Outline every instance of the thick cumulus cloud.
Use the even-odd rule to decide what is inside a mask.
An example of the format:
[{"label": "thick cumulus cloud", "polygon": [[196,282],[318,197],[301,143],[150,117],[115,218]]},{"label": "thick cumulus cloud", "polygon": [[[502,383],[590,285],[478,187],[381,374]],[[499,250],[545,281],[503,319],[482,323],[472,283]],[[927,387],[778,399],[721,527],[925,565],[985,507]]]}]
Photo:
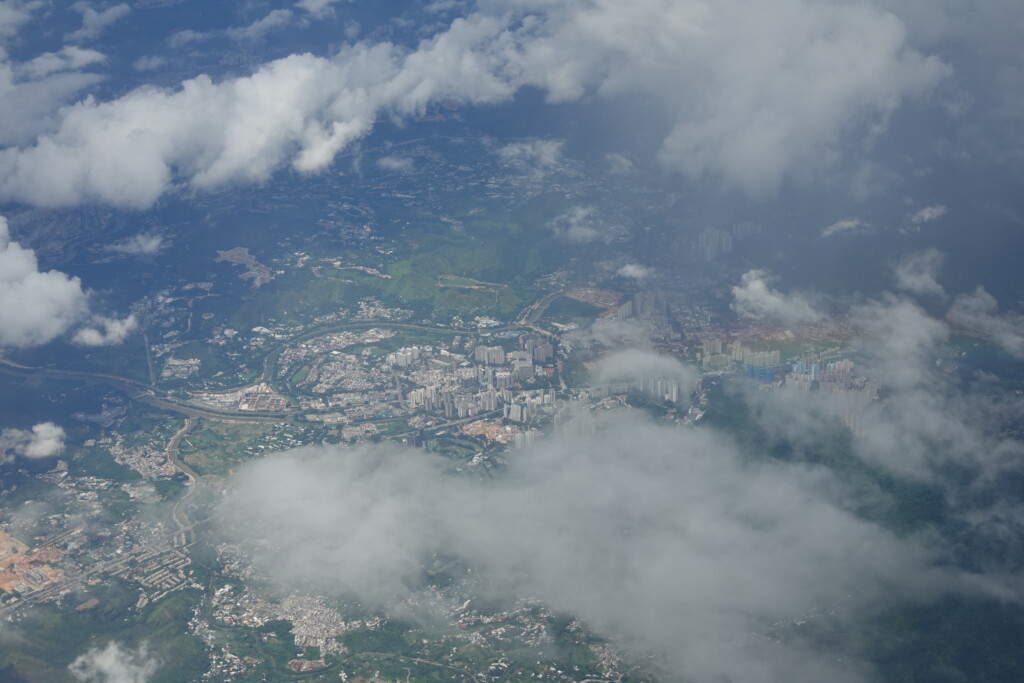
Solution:
[{"label": "thick cumulus cloud", "polygon": [[[102,76],[67,69],[71,63],[58,54],[54,54],[52,60],[48,59],[44,62],[31,62],[23,68],[0,61],[0,105],[2,112],[0,119],[0,145],[27,143],[56,123],[59,115],[57,110],[71,97],[102,80]],[[32,77],[37,70],[42,71],[56,69],[40,77]]]},{"label": "thick cumulus cloud", "polygon": [[151,656],[145,643],[135,649],[127,648],[117,641],[111,641],[103,648],[94,648],[76,658],[68,668],[74,679],[86,683],[147,683],[158,670],[160,665],[158,661]]},{"label": "thick cumulus cloud", "polygon": [[[441,100],[483,104],[505,101],[525,85],[541,88],[552,102],[576,101],[591,93],[600,98],[648,98],[675,121],[659,153],[665,166],[695,177],[712,176],[756,194],[770,194],[788,179],[809,176],[836,162],[851,145],[883,130],[885,121],[905,100],[925,93],[948,73],[947,66],[908,47],[901,21],[865,1],[832,3],[791,0],[752,6],[740,0],[725,0],[711,5],[695,0],[646,0],[626,5],[606,0],[580,0],[556,5],[535,0],[512,3],[479,2],[477,10],[410,50],[386,43],[349,45],[330,57],[294,55],[264,65],[250,76],[215,82],[202,75],[174,89],[141,88],[109,103],[87,99],[62,111],[58,122],[31,143],[0,150],[0,198],[50,206],[96,200],[129,207],[147,207],[179,180],[198,190],[236,182],[259,182],[287,162],[303,173],[325,169],[340,150],[368,133],[379,116],[407,116]],[[316,15],[329,7],[328,2],[302,2],[298,6]],[[280,24],[288,10],[281,11],[257,31]]]},{"label": "thick cumulus cloud", "polygon": [[45,52],[23,63],[8,60],[5,44],[16,35],[19,28],[32,19],[34,13],[44,7],[42,2],[23,2],[19,0],[3,0],[0,4],[0,146],[31,143],[39,134],[51,129],[59,120],[59,108],[75,95],[103,79],[99,75],[80,72],[83,68],[105,61],[105,55],[94,50],[68,45],[55,52]]},{"label": "thick cumulus cloud", "polygon": [[817,322],[824,318],[824,314],[817,305],[805,296],[797,293],[786,295],[770,286],[771,278],[765,271],[754,269],[742,275],[741,284],[731,288],[734,299],[732,307],[741,317],[757,321],[772,322],[788,325],[796,325]]},{"label": "thick cumulus cloud", "polygon": [[80,280],[55,270],[40,272],[34,251],[22,248],[18,243],[10,240],[8,224],[5,218],[0,217],[0,347],[25,347],[46,343],[59,336],[82,320],[88,313],[87,297],[81,286]]},{"label": "thick cumulus cloud", "polygon": [[298,54],[268,64],[249,77],[215,83],[205,75],[185,82],[176,90],[142,88],[112,102],[101,103],[88,99],[64,111],[59,129],[28,148],[0,150],[0,197],[51,206],[94,200],[129,207],[149,207],[180,173],[194,189],[211,189],[232,183],[265,181],[286,159],[300,172],[318,171],[329,165],[338,151],[370,131],[375,119],[384,109],[400,115],[418,112],[437,98],[486,103],[511,96],[512,88],[491,72],[489,60],[466,57],[466,50],[496,32],[497,20],[479,15],[472,20],[458,20],[448,31],[408,54],[391,44],[349,46],[330,59]]},{"label": "thick cumulus cloud", "polygon": [[87,346],[95,346],[119,344],[137,327],[137,320],[132,316],[122,319],[90,315],[89,297],[82,287],[80,279],[55,270],[40,272],[35,252],[10,239],[9,226],[5,217],[0,216],[0,347],[24,348],[47,343],[69,331],[76,330],[72,341]]},{"label": "thick cumulus cloud", "polygon": [[44,458],[58,455],[63,452],[65,435],[63,428],[51,422],[45,422],[34,425],[31,430],[11,429],[0,430],[0,458],[11,454],[29,458]]},{"label": "thick cumulus cloud", "polygon": [[[663,144],[660,157],[664,164],[693,176],[716,175],[755,194],[771,194],[790,175],[820,170],[843,151],[843,135],[865,118],[881,123],[907,98],[924,93],[950,72],[946,66],[907,48],[905,29],[899,19],[866,3],[818,3],[793,0],[752,5],[741,2],[702,3],[649,0],[639,3],[594,2],[564,18],[557,31],[526,54],[540,64],[551,52],[560,56],[547,79],[533,74],[556,97],[567,99],[580,96],[584,73],[596,81],[600,93],[639,92],[657,97],[674,112],[677,122]],[[584,49],[589,43],[601,49]]]},{"label": "thick cumulus cloud", "polygon": [[272,576],[292,586],[305,585],[376,601],[399,601],[423,586],[423,568],[437,552],[467,561],[498,596],[531,595],[577,615],[601,633],[656,654],[673,673],[684,679],[766,681],[865,680],[868,671],[848,655],[795,637],[781,643],[768,641],[769,628],[841,604],[840,622],[869,611],[891,597],[891,590],[922,596],[945,585],[950,577],[930,568],[930,551],[913,539],[899,539],[832,504],[827,492],[839,485],[824,472],[799,466],[745,463],[730,444],[706,431],[669,429],[630,421],[609,423],[598,439],[557,442],[512,459],[507,476],[489,483],[452,474],[446,460],[417,450],[320,448],[302,450],[251,463],[233,478],[225,505],[228,533],[256,547],[256,560]]}]

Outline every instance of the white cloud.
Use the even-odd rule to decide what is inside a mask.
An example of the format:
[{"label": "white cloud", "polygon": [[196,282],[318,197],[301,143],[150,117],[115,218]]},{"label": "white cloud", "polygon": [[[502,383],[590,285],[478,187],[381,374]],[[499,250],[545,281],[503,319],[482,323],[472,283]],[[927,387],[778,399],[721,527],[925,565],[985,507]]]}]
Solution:
[{"label": "white cloud", "polygon": [[922,224],[931,222],[946,214],[946,207],[942,205],[933,205],[921,209],[914,213],[909,219],[912,224]]},{"label": "white cloud", "polygon": [[267,33],[284,27],[290,24],[293,16],[291,10],[281,9],[276,9],[271,11],[264,17],[243,28],[232,28],[227,31],[228,36],[234,40],[242,40],[255,41],[263,38]]},{"label": "white cloud", "polygon": [[627,174],[635,170],[635,165],[630,159],[623,155],[618,153],[610,153],[606,155],[605,159],[608,164],[610,173],[617,175],[622,175]]},{"label": "white cloud", "polygon": [[301,9],[316,17],[321,18],[328,16],[333,13],[333,5],[337,4],[340,0],[300,0],[294,5]]},{"label": "white cloud", "polygon": [[0,216],[0,349],[7,347],[21,348],[45,344],[73,329],[86,325],[77,331],[73,339],[77,343],[91,346],[117,344],[135,329],[137,322],[133,316],[121,320],[99,316],[90,316],[88,295],[82,288],[80,279],[55,270],[40,273],[35,252],[10,239],[9,226],[6,218]]},{"label": "white cloud", "polygon": [[511,143],[498,149],[497,154],[503,162],[517,169],[536,181],[540,181],[547,173],[557,169],[562,162],[562,150],[565,142],[555,140],[537,139],[530,141]]},{"label": "white cloud", "polygon": [[[739,385],[764,435],[756,447],[765,453],[784,443],[787,458],[834,459],[847,454],[835,439],[840,419],[854,421],[849,454],[864,462],[870,471],[927,488],[948,516],[970,526],[975,549],[985,544],[994,551],[986,557],[972,552],[973,576],[963,578],[1016,601],[1021,593],[1016,559],[1004,565],[999,557],[1007,548],[1007,539],[1018,537],[1023,510],[1007,511],[1008,500],[999,489],[1022,474],[1024,445],[1004,432],[1004,424],[1021,413],[1022,403],[1005,394],[966,389],[961,375],[947,372],[949,327],[907,299],[888,296],[852,309],[848,318],[858,334],[851,342],[857,359],[855,374],[885,386],[884,395],[877,401],[864,392],[809,392],[789,387],[771,392],[760,391],[753,385]],[[899,503],[872,489],[864,490],[860,509],[891,510]],[[942,543],[955,546],[961,542],[955,535]],[[931,526],[936,519],[930,515],[918,522]]]},{"label": "white cloud", "polygon": [[175,48],[179,48],[188,45],[208,40],[213,37],[213,33],[203,32],[198,32],[191,29],[183,29],[174,32],[168,37],[167,42],[170,47]]},{"label": "white cloud", "polygon": [[628,263],[617,269],[619,270],[615,273],[620,276],[630,278],[641,281],[649,277],[653,274],[653,270],[651,268],[638,264],[632,263]]},{"label": "white cloud", "polygon": [[18,243],[10,240],[8,224],[5,218],[0,217],[0,347],[24,347],[47,343],[80,322],[88,314],[88,302],[79,279],[57,271],[40,272],[34,251],[22,248]]},{"label": "white cloud", "polygon": [[82,27],[64,37],[68,40],[78,42],[96,39],[111,25],[125,16],[131,11],[129,5],[122,3],[100,11],[95,10],[89,2],[77,2],[71,7],[82,13]]},{"label": "white cloud", "polygon": [[822,233],[822,237],[830,237],[842,234],[848,235],[853,234],[860,234],[870,226],[861,220],[856,218],[849,218],[835,222],[823,229]]},{"label": "white cloud", "polygon": [[390,155],[381,158],[376,161],[376,166],[381,169],[387,171],[391,171],[404,173],[408,173],[412,171],[414,167],[414,160],[411,158],[394,156]]},{"label": "white cloud", "polygon": [[0,458],[12,453],[19,456],[30,458],[43,458],[56,456],[63,452],[65,435],[63,428],[51,422],[43,422],[33,426],[31,430],[5,429],[0,433]]},{"label": "white cloud", "polygon": [[165,245],[164,239],[161,235],[154,233],[140,233],[131,237],[109,245],[105,248],[112,252],[129,255],[152,255],[158,253]]},{"label": "white cloud", "polygon": [[944,323],[930,316],[914,302],[889,295],[881,301],[870,302],[854,309],[851,316],[861,329],[866,340],[865,353],[872,357],[872,364],[879,377],[885,377],[887,384],[901,389],[920,388],[920,383],[931,375],[925,369],[934,359],[937,348],[948,339],[948,329]]},{"label": "white cloud", "polygon": [[955,325],[990,338],[1006,351],[1015,357],[1024,358],[1024,316],[1013,312],[999,313],[998,301],[980,285],[973,293],[956,296],[948,315],[949,320]]},{"label": "white cloud", "polygon": [[78,330],[72,338],[72,342],[85,346],[107,346],[121,344],[137,327],[137,320],[133,314],[123,319],[110,318],[101,316],[95,316],[88,326]]},{"label": "white cloud", "polygon": [[76,658],[68,668],[76,680],[88,683],[147,683],[160,667],[160,662],[149,654],[147,645],[144,643],[136,649],[128,649],[116,641],[111,641],[103,648],[93,648]]},{"label": "white cloud", "polygon": [[599,383],[606,383],[644,377],[663,377],[675,381],[692,390],[700,373],[693,367],[685,365],[676,359],[650,351],[634,348],[611,353],[600,360],[594,372],[594,376]]},{"label": "white cloud", "polygon": [[866,461],[907,478],[928,480],[934,478],[933,466],[944,461],[946,456],[933,446],[940,442],[954,447],[957,460],[972,449],[961,447],[965,431],[961,422],[944,413],[949,409],[934,362],[948,338],[948,328],[943,322],[928,315],[920,306],[904,298],[886,296],[880,301],[873,301],[853,309],[850,318],[858,329],[860,338],[859,345],[869,376],[884,382],[893,397],[885,403],[871,404],[861,417],[868,428],[858,432],[856,443],[859,456]]},{"label": "white cloud", "polygon": [[161,68],[167,64],[166,58],[157,55],[140,57],[133,64],[133,68],[137,71],[151,71]]},{"label": "white cloud", "polygon": [[598,217],[597,210],[593,207],[576,206],[569,209],[550,221],[550,225],[555,235],[568,241],[577,243],[588,242],[604,238],[606,236],[607,230]]},{"label": "white cloud", "polygon": [[936,249],[933,248],[914,253],[900,261],[895,268],[895,274],[898,288],[917,295],[944,298],[946,294],[942,286],[937,282],[937,276],[944,259],[944,255]]},{"label": "white cloud", "polygon": [[[732,388],[740,388],[764,435],[756,441],[755,452],[764,453],[784,444],[787,460],[808,457],[813,461],[841,458],[846,452],[835,439],[840,419],[854,422],[849,454],[863,461],[870,471],[927,488],[944,515],[959,522],[937,525],[931,513],[917,522],[934,530],[962,523],[972,530],[971,575],[963,578],[1016,602],[1021,594],[1017,543],[1024,513],[1006,493],[1006,481],[1015,481],[1024,471],[1024,445],[1004,428],[1024,411],[1024,402],[1003,391],[990,392],[983,378],[981,390],[963,381],[969,372],[950,372],[949,327],[906,298],[888,296],[853,308],[845,318],[856,332],[851,344],[856,376],[878,383],[885,390],[877,401],[864,392],[810,392],[789,387],[767,393],[752,384],[739,383]],[[901,503],[869,487],[857,508],[877,510],[885,518]],[[956,533],[942,542],[951,554],[957,554],[962,540]]]},{"label": "white cloud", "polygon": [[908,38],[922,48],[949,54],[954,63],[963,62],[966,68],[958,68],[951,79],[938,93],[941,99],[937,103],[957,119],[956,135],[948,138],[948,152],[961,159],[970,157],[976,162],[995,162],[1004,167],[1007,161],[1018,174],[1024,168],[1024,54],[1020,49],[1020,28],[1024,23],[1024,5],[1014,0],[980,0],[932,2],[928,0],[885,0],[882,6],[900,15],[908,27]]},{"label": "white cloud", "polygon": [[[352,596],[377,606],[398,604],[425,585],[424,572],[439,554],[466,562],[488,599],[528,595],[576,616],[599,635],[656,657],[654,661],[685,680],[872,681],[876,673],[860,660],[863,634],[872,632],[876,610],[931,600],[948,591],[979,592],[1005,600],[1020,600],[1019,543],[1021,512],[992,492],[1021,476],[1024,445],[999,433],[1020,415],[1021,404],[962,391],[963,383],[934,362],[947,353],[948,327],[908,299],[889,296],[852,309],[849,319],[858,333],[858,372],[885,382],[884,399],[748,388],[752,414],[767,436],[746,452],[708,427],[658,428],[629,419],[604,423],[595,437],[578,441],[558,439],[509,459],[507,474],[487,481],[455,474],[449,461],[416,450],[311,448],[250,463],[230,481],[224,529],[254,549],[258,567],[293,590],[309,587]],[[961,535],[922,521],[922,530],[894,533],[849,511],[860,510],[871,519],[890,519],[906,497],[878,488],[877,474],[925,483],[958,530],[961,521],[977,540],[967,573],[950,561],[963,550]],[[870,466],[855,476],[834,477],[822,468],[801,464],[800,457],[827,440],[828,458],[843,456],[832,432],[839,414],[856,411],[867,426],[851,435],[852,454]],[[632,350],[606,357],[599,378],[676,373],[685,380],[698,374],[673,359]],[[789,445],[785,462],[766,455],[780,438]],[[995,315],[994,300],[970,306]],[[815,631],[843,637],[815,640]]]},{"label": "white cloud", "polygon": [[34,79],[38,79],[53,73],[63,71],[76,70],[89,65],[106,61],[106,56],[97,51],[71,45],[63,47],[59,52],[44,53],[17,67],[18,74]]},{"label": "white cloud", "polygon": [[145,87],[105,104],[88,99],[64,110],[59,131],[41,137],[32,148],[0,150],[0,200],[16,200],[46,206],[64,206],[88,200],[130,207],[147,207],[169,188],[179,173],[193,189],[209,190],[233,183],[265,181],[285,160],[301,172],[317,172],[330,164],[337,152],[369,132],[382,109],[400,116],[420,112],[432,101],[451,99],[483,103],[505,99],[513,90],[488,71],[486,62],[462,58],[467,45],[475,45],[495,32],[496,21],[481,16],[474,21],[457,20],[448,32],[424,43],[410,55],[390,44],[348,46],[332,59],[297,54],[267,64],[251,76],[215,83],[205,75],[186,81],[175,91]]},{"label": "white cloud", "polygon": [[713,176],[758,195],[771,194],[789,177],[803,178],[827,168],[846,152],[845,138],[863,140],[882,127],[903,100],[925,93],[950,72],[946,66],[907,47],[905,28],[895,16],[879,10],[867,2],[823,3],[795,0],[756,4],[727,0],[711,4],[692,0],[645,0],[625,4],[605,0],[591,3],[520,3],[545,14],[544,20],[531,23],[510,62],[524,74],[521,80],[546,90],[553,101],[576,100],[592,89],[602,96],[649,96],[671,111],[676,123],[662,145],[660,157],[665,165],[694,177]]},{"label": "white cloud", "polygon": [[55,52],[46,52],[22,63],[8,61],[4,42],[16,36],[18,29],[32,19],[34,13],[45,5],[41,2],[25,2],[21,0],[1,0],[0,5],[0,150],[5,145],[29,143],[42,133],[53,128],[59,121],[59,108],[83,90],[101,81],[103,77],[92,73],[79,73],[80,69],[106,61],[106,57],[100,52],[68,44]]},{"label": "white cloud", "polygon": [[741,284],[732,288],[734,300],[732,308],[742,317],[758,321],[775,322],[787,325],[796,325],[817,322],[825,316],[814,303],[801,294],[792,294],[786,295],[770,287],[770,278],[764,270],[750,270],[742,276]]},{"label": "white cloud", "polygon": [[42,133],[53,128],[59,120],[59,108],[73,96],[103,79],[99,74],[77,72],[82,68],[105,61],[104,55],[96,51],[68,45],[55,52],[47,52],[23,63],[8,61],[3,43],[15,35],[19,27],[31,18],[34,11],[40,9],[43,3],[8,1],[0,3],[0,104],[0,146],[29,143]]},{"label": "white cloud", "polygon": [[663,429],[630,420],[608,424],[597,438],[581,441],[558,441],[510,460],[508,476],[487,483],[451,473],[448,461],[419,451],[319,448],[263,459],[247,465],[230,481],[224,531],[254,547],[257,565],[293,590],[309,586],[373,602],[397,603],[423,586],[423,571],[435,552],[465,560],[491,597],[531,596],[577,616],[600,634],[657,656],[657,663],[686,680],[859,681],[868,679],[853,648],[816,643],[792,631],[792,638],[768,639],[770,629],[838,604],[834,619],[848,625],[864,612],[887,604],[894,594],[925,596],[946,582],[942,572],[929,568],[930,554],[915,537],[901,538],[851,515],[832,501],[839,484],[823,472],[792,464],[744,462],[731,444],[706,430]]},{"label": "white cloud", "polygon": [[21,26],[29,22],[33,11],[41,7],[43,3],[39,0],[0,0],[0,58],[4,57],[3,42],[16,35]]},{"label": "white cloud", "polygon": [[936,220],[945,215],[947,208],[943,205],[931,205],[923,208],[907,216],[905,223],[901,231],[906,234],[919,232],[923,226]]},{"label": "white cloud", "polygon": [[[0,118],[0,145],[20,144],[29,143],[42,133],[50,129],[59,122],[59,108],[75,95],[104,79],[99,74],[74,72],[56,72],[37,80],[23,80],[18,77],[12,64],[0,62],[0,100],[3,104],[3,114]],[[0,156],[6,151],[0,146]],[[0,176],[0,187],[4,180]]]},{"label": "white cloud", "polygon": [[[860,0],[835,4],[788,0],[766,5],[727,0],[710,5],[694,0],[645,0],[627,5],[608,1],[558,3],[523,0],[513,6],[489,2],[410,51],[387,43],[346,46],[329,59],[297,54],[265,65],[253,75],[215,83],[205,75],[185,82],[178,91],[142,88],[110,102],[85,101],[62,111],[59,125],[26,148],[0,150],[0,199],[50,206],[99,201],[133,207],[147,206],[179,180],[201,190],[237,182],[260,182],[286,162],[305,173],[324,169],[340,150],[368,133],[380,115],[403,117],[444,99],[477,105],[505,101],[525,85],[541,88],[552,102],[640,96],[652,98],[676,120],[659,153],[665,166],[692,176],[712,176],[756,194],[770,194],[789,178],[810,177],[837,163],[852,142],[876,133],[904,100],[925,93],[949,71],[944,65],[909,48],[900,21]],[[507,159],[532,157],[536,173],[557,165],[560,149],[551,140],[508,146]],[[178,32],[170,42],[179,45],[202,36]],[[329,5],[313,1],[296,6],[318,13]],[[100,15],[83,5],[84,16]]]},{"label": "white cloud", "polygon": [[[968,524],[977,539],[986,538],[996,550],[991,558],[974,557],[978,566],[988,566],[989,575],[974,576],[996,590],[1009,590],[1012,595],[1019,595],[1019,582],[1015,588],[1016,559],[1008,566],[1000,565],[999,555],[1006,546],[1006,539],[1019,535],[1022,510],[1008,514],[1006,497],[1001,491],[1005,481],[1020,477],[1024,460],[1024,445],[1005,432],[1005,424],[1021,415],[1022,402],[1004,393],[965,387],[960,374],[948,373],[950,327],[907,299],[890,296],[855,308],[848,318],[858,330],[859,339],[853,342],[859,356],[858,373],[882,383],[886,390],[883,399],[855,407],[863,428],[854,431],[854,454],[874,467],[880,467],[904,479],[925,482],[942,496],[950,514]],[[799,429],[800,419],[821,422],[807,403],[778,402],[779,412],[766,416],[765,424]],[[810,403],[822,403],[820,394]]]},{"label": "white cloud", "polygon": [[463,8],[466,4],[461,0],[436,0],[425,7],[425,11],[429,13],[442,13],[449,12],[453,10]]}]

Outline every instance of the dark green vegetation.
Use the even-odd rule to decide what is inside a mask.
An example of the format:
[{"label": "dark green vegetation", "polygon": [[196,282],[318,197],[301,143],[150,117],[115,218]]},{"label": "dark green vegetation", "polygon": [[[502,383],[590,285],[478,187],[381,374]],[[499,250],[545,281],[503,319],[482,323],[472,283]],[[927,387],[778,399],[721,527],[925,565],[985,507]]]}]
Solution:
[{"label": "dark green vegetation", "polygon": [[69,476],[93,476],[117,482],[131,482],[141,480],[140,475],[130,468],[117,462],[107,449],[94,447],[81,449],[74,458],[70,460],[68,468]]},{"label": "dark green vegetation", "polygon": [[257,456],[267,450],[273,449],[278,442],[287,448],[284,435],[280,441],[273,438],[276,433],[281,433],[282,427],[274,425],[219,422],[203,420],[179,443],[179,455],[185,463],[201,475],[212,475],[224,476],[247,460]]},{"label": "dark green vegetation", "polygon": [[0,509],[15,510],[30,502],[45,500],[52,496],[58,496],[63,493],[58,487],[16,470],[9,464],[0,467]]},{"label": "dark green vegetation", "polygon": [[[452,197],[451,206],[465,205],[466,209],[450,211],[445,222],[427,209],[375,203],[379,200],[368,194],[365,198],[379,214],[372,240],[353,243],[327,230],[288,246],[310,255],[304,268],[285,267],[271,282],[255,290],[236,289],[237,305],[226,311],[224,298],[212,297],[194,305],[194,313],[210,315],[202,329],[223,323],[246,334],[252,327],[274,321],[291,324],[308,322],[314,317],[354,308],[358,301],[374,296],[388,306],[411,309],[417,317],[443,319],[453,316],[495,315],[509,318],[538,295],[533,279],[558,267],[568,255],[547,224],[563,208],[564,200],[540,198],[514,207],[510,212],[508,204],[495,202],[485,207]],[[283,250],[279,239],[269,243],[276,235],[270,230],[235,235],[235,246],[248,246],[252,254],[265,263]],[[390,277],[381,277],[358,270],[356,266],[376,270]],[[200,242],[212,240],[210,235],[196,235]],[[252,216],[255,223],[267,220],[262,216]],[[221,235],[217,249],[228,243]]]},{"label": "dark green vegetation", "polygon": [[[8,638],[0,639],[0,680],[21,680],[27,683],[59,683],[74,681],[67,668],[76,658],[92,648],[102,648],[113,639],[130,649],[147,642],[149,653],[163,663],[149,683],[175,683],[198,680],[208,664],[202,642],[184,633],[199,595],[189,591],[176,593],[135,613],[134,607],[138,592],[119,582],[113,581],[65,597],[60,606],[47,605],[36,608],[12,625],[4,626],[10,630]],[[91,600],[97,600],[96,606],[88,606]]]},{"label": "dark green vegetation", "polygon": [[886,683],[958,683],[965,680],[974,683],[1002,683],[1024,679],[1024,614],[1019,605],[978,598],[956,597],[928,605],[911,605],[895,608],[882,615],[876,626],[879,633],[884,634],[872,656]]},{"label": "dark green vegetation", "polygon": [[109,373],[141,381],[148,381],[149,377],[145,343],[141,334],[137,333],[130,335],[121,345],[102,347],[79,347],[62,340],[58,340],[46,345],[10,353],[11,359],[26,366],[41,367],[58,367],[62,369],[90,372]]},{"label": "dark green vegetation", "polygon": [[[259,377],[261,369],[258,362],[258,357],[243,357],[239,354],[227,351],[224,347],[214,346],[200,340],[193,340],[174,350],[173,357],[179,359],[196,359],[200,361],[199,369],[189,378],[189,383],[173,379],[159,380],[158,385],[165,389],[180,388],[199,381],[208,382],[211,388],[222,387],[234,387],[251,383]],[[158,370],[163,367],[164,359],[160,359],[157,364]]]},{"label": "dark green vegetation", "polygon": [[67,434],[69,442],[82,441],[98,435],[104,421],[99,417],[104,407],[116,408],[125,405],[125,400],[119,392],[100,383],[60,379],[25,373],[8,374],[0,365],[0,405],[4,411],[0,428],[14,428],[27,429],[40,421],[47,420],[60,424]]},{"label": "dark green vegetation", "polygon": [[475,438],[463,436],[445,436],[430,438],[426,443],[428,450],[446,455],[458,460],[466,460],[483,451],[485,447],[481,440]]},{"label": "dark green vegetation", "polygon": [[542,317],[540,321],[552,321],[564,324],[574,322],[581,325],[589,323],[596,319],[604,309],[594,305],[562,296],[557,298],[550,304]]},{"label": "dark green vegetation", "polygon": [[643,393],[636,391],[631,391],[627,396],[627,403],[633,408],[644,411],[653,421],[663,420],[675,413],[676,407],[671,401],[658,399]]}]

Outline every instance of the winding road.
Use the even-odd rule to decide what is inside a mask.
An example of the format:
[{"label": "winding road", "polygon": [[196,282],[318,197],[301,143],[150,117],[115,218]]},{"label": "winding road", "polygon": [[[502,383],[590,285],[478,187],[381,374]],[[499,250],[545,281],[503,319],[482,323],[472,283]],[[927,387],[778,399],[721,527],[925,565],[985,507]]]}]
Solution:
[{"label": "winding road", "polygon": [[189,521],[186,515],[182,512],[182,508],[195,492],[199,478],[198,474],[178,458],[178,447],[181,441],[195,426],[199,421],[195,418],[187,418],[183,426],[172,436],[165,450],[166,457],[173,466],[187,477],[189,481],[187,490],[177,501],[172,511],[172,517],[178,528],[178,534],[182,534],[181,543],[183,546],[186,540],[184,537]]}]

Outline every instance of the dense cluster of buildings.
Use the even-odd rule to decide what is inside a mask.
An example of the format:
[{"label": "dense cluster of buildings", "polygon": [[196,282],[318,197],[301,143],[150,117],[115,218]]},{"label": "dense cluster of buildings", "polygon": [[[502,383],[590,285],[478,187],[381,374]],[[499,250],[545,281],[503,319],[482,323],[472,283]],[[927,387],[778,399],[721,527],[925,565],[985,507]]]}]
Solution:
[{"label": "dense cluster of buildings", "polygon": [[781,359],[780,350],[767,350],[757,351],[743,346],[742,342],[738,340],[731,343],[726,343],[720,338],[713,338],[703,341],[701,357],[702,368],[706,371],[734,369],[737,364],[744,368],[763,369],[772,368],[780,365]]}]

